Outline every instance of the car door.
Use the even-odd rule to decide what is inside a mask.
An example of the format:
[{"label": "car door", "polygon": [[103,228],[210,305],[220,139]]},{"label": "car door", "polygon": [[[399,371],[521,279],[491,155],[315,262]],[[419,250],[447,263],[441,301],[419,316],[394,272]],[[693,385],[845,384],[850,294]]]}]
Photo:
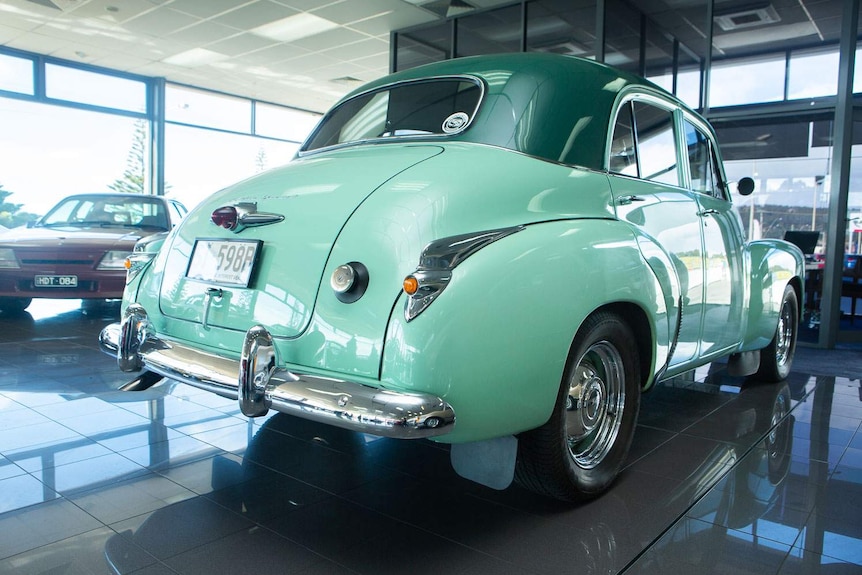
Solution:
[{"label": "car door", "polygon": [[742,257],[743,240],[742,225],[737,213],[732,207],[729,196],[729,190],[720,167],[715,144],[708,129],[694,118],[685,117],[682,124],[687,156],[688,186],[694,193],[699,207],[704,247],[704,291],[702,313],[701,346],[700,356],[705,357],[719,355],[739,342],[742,331],[743,264]]},{"label": "car door", "polygon": [[680,165],[677,150],[676,121],[672,107],[659,100],[638,96],[620,106],[613,131],[609,164],[610,178],[617,216],[637,228],[644,235],[662,248],[674,265],[680,286],[680,298],[670,302],[673,325],[680,318],[678,339],[668,367],[686,363],[699,355],[702,325],[705,274],[704,263],[701,207],[694,193],[682,185],[686,174],[684,166]]}]

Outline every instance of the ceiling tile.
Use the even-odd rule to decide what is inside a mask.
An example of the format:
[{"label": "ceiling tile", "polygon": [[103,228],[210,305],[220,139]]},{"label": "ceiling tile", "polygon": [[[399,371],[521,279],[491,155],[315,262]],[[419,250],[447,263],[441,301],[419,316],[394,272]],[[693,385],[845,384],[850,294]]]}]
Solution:
[{"label": "ceiling tile", "polygon": [[298,13],[298,11],[276,3],[269,0],[259,0],[218,16],[213,19],[216,21],[234,27],[248,30],[262,25],[288,17]]},{"label": "ceiling tile", "polygon": [[367,36],[358,32],[344,28],[335,28],[335,29],[292,41],[291,44],[308,50],[317,51],[326,50],[335,46],[354,43],[368,38]]},{"label": "ceiling tile", "polygon": [[156,37],[163,37],[181,28],[197,23],[200,19],[171,9],[167,7],[161,7],[157,9],[143,14],[124,23],[124,27],[134,31],[149,34]]},{"label": "ceiling tile", "polygon": [[266,65],[293,59],[309,54],[308,50],[289,44],[271,44],[269,47],[237,57],[237,61],[253,64],[261,64]]},{"label": "ceiling tile", "polygon": [[257,36],[249,33],[238,35],[212,43],[207,47],[213,50],[227,55],[234,56],[262,49],[276,44],[275,41]]},{"label": "ceiling tile", "polygon": [[128,71],[145,66],[152,61],[146,58],[140,58],[126,54],[112,53],[107,53],[93,59],[91,63],[95,65],[118,70]]},{"label": "ceiling tile", "polygon": [[350,23],[348,26],[353,29],[374,36],[386,34],[392,31],[439,20],[437,16],[427,11],[416,8],[405,4],[405,8],[393,12],[383,13],[375,17]]},{"label": "ceiling tile", "polygon": [[43,35],[38,33],[31,33],[17,38],[9,45],[13,48],[43,54],[51,55],[59,49],[70,44],[67,40],[55,37]]},{"label": "ceiling tile", "polygon": [[20,36],[25,32],[22,30],[4,25],[5,24],[0,24],[0,43],[5,44]]},{"label": "ceiling tile", "polygon": [[0,3],[0,20],[4,25],[9,27],[27,31],[36,29],[45,22],[58,15],[56,12],[52,14],[44,15],[33,10],[26,10],[13,6]]},{"label": "ceiling tile", "polygon": [[[310,10],[316,15],[333,21],[343,25],[351,22],[369,18],[387,12],[394,11],[396,8],[400,10],[405,6],[402,0],[368,0],[363,2],[351,1],[344,1]],[[415,8],[408,6],[409,10]]]},{"label": "ceiling tile", "polygon": [[310,53],[281,63],[280,68],[295,74],[301,74],[310,73],[325,67],[337,64],[339,60],[317,53]]},{"label": "ceiling tile", "polygon": [[204,45],[223,40],[240,34],[241,30],[218,23],[209,21],[203,21],[170,34],[169,38],[195,45]]},{"label": "ceiling tile", "polygon": [[374,71],[379,75],[385,75],[389,73],[390,56],[389,52],[352,60],[351,61],[352,63]]},{"label": "ceiling tile", "polygon": [[117,0],[90,0],[71,11],[67,13],[76,18],[97,18],[109,22],[120,23],[140,15],[145,12],[155,9],[156,7],[153,3],[146,0],[122,0],[121,2]]},{"label": "ceiling tile", "polygon": [[250,3],[250,0],[208,0],[204,1],[198,0],[174,0],[171,4],[171,8],[189,14],[202,18],[208,18]]},{"label": "ceiling tile", "polygon": [[375,38],[360,41],[347,44],[339,44],[332,48],[328,49],[322,50],[326,55],[342,60],[349,61],[374,55],[384,54],[388,60],[389,43]]}]

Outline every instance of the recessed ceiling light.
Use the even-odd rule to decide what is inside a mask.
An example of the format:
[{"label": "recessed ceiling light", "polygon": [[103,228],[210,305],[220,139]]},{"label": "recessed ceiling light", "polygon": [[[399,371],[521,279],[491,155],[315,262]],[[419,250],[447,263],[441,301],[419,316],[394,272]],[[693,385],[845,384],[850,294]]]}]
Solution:
[{"label": "recessed ceiling light", "polygon": [[204,65],[228,59],[229,57],[223,54],[202,48],[197,48],[176,54],[164,59],[163,62],[165,63],[189,67]]},{"label": "recessed ceiling light", "polygon": [[310,36],[338,27],[336,23],[309,13],[301,13],[254,28],[250,32],[256,35],[283,42],[289,42]]}]

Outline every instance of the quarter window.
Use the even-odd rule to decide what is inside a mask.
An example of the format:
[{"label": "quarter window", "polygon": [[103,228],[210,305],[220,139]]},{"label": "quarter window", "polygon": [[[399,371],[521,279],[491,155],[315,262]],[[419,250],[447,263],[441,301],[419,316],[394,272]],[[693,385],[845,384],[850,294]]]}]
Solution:
[{"label": "quarter window", "polygon": [[613,133],[611,147],[611,153],[609,163],[609,171],[617,173],[637,177],[638,175],[637,158],[634,137],[631,103],[626,103],[619,111]]},{"label": "quarter window", "polygon": [[717,169],[717,164],[710,139],[700,130],[685,120],[684,127],[688,160],[691,177],[690,188],[694,191],[711,195],[719,198],[723,198],[720,175]]},{"label": "quarter window", "polygon": [[637,139],[637,153],[640,164],[640,176],[644,179],[652,181],[675,185],[679,185],[679,179],[673,125],[673,116],[672,112],[647,103],[635,101],[633,105],[635,121],[635,131]]}]

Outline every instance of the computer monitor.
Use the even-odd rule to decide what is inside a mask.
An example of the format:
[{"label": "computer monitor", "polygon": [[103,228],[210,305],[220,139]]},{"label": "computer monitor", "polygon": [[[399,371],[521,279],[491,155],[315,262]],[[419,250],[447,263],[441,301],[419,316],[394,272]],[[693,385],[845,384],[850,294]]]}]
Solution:
[{"label": "computer monitor", "polygon": [[785,240],[798,246],[805,256],[814,254],[816,246],[820,236],[820,231],[786,231],[784,237]]}]

